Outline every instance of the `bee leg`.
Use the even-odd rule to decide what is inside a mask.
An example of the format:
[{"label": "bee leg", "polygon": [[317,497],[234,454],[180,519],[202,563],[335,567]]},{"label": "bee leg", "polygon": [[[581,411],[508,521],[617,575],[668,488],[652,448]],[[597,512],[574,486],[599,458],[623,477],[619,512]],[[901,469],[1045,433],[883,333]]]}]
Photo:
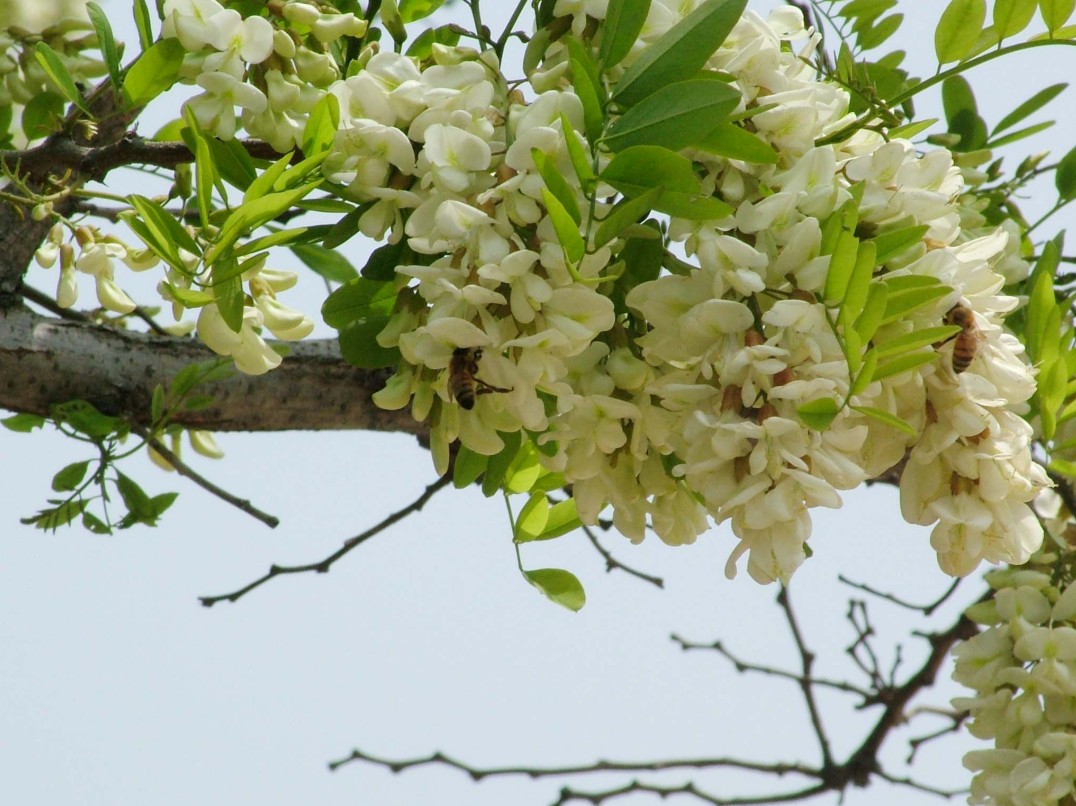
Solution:
[{"label": "bee leg", "polygon": [[477,385],[476,393],[480,395],[482,394],[499,393],[505,393],[513,391],[511,388],[502,388],[494,386],[476,377],[474,379]]}]

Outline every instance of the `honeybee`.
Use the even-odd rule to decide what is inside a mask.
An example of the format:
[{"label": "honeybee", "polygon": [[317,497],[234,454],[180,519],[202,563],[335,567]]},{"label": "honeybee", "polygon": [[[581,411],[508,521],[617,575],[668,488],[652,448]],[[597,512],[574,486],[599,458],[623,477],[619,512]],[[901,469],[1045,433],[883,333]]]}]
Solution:
[{"label": "honeybee", "polygon": [[469,410],[473,409],[478,395],[496,392],[505,393],[513,390],[493,386],[477,377],[478,364],[483,354],[482,347],[459,347],[454,350],[449,364],[448,389],[450,396],[464,409]]},{"label": "honeybee", "polygon": [[973,311],[965,305],[957,304],[947,313],[944,319],[945,324],[959,326],[962,330],[953,337],[954,343],[952,355],[952,366],[954,373],[958,374],[967,370],[977,354],[982,335],[976,324]]}]

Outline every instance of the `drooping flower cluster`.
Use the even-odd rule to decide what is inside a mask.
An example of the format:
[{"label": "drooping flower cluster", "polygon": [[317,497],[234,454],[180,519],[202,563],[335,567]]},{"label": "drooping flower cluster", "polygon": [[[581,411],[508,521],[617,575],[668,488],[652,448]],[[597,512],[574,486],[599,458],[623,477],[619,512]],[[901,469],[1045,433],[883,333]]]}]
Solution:
[{"label": "drooping flower cluster", "polygon": [[[1030,428],[1020,416],[1034,388],[1032,373],[1001,322],[1017,301],[999,289],[1027,272],[1007,231],[962,228],[962,175],[942,148],[922,155],[908,142],[861,131],[834,145],[814,145],[852,121],[844,91],[818,78],[807,62],[818,42],[794,8],[744,16],[705,66],[733,79],[744,129],[776,156],[758,163],[687,148],[702,188],[732,209],[716,221],[669,217],[665,237],[679,271],[626,285],[618,281],[628,238],[595,244],[595,231],[616,200],[610,187],[585,188],[571,153],[587,153],[598,176],[612,155],[584,135],[584,105],[570,83],[569,47],[554,41],[529,77],[534,98],[510,91],[494,54],[435,45],[425,61],[369,47],[342,76],[325,44],[364,32],[366,21],[296,2],[271,2],[267,16],[243,17],[215,0],[166,0],[164,33],[188,50],[183,75],[204,90],[189,105],[205,132],[227,139],[241,126],[283,151],[301,144],[308,114],[328,92],[339,102],[339,126],[321,169],[342,195],[363,205],[357,228],[371,238],[405,242],[413,261],[396,267],[398,302],[379,344],[400,350],[401,364],[375,402],[430,422],[435,463],[444,470],[454,439],[481,455],[500,452],[503,433],[527,431],[543,449],[543,461],[569,482],[582,521],[592,523],[610,506],[616,527],[637,542],[648,525],[669,544],[691,543],[714,521],[729,521],[739,541],[725,570],[731,576],[743,554],[756,581],[787,580],[807,555],[811,506],[840,506],[840,494],[908,459],[901,487],[904,517],[934,527],[931,540],[947,573],[968,574],[982,560],[1022,563],[1042,540],[1028,503],[1048,482],[1030,457]],[[274,300],[285,284],[263,279],[257,267],[244,275],[250,294],[239,333],[226,326],[213,302],[200,311],[199,335],[246,372],[266,371],[280,361],[258,334],[264,324],[284,339],[301,335],[308,322]],[[859,339],[827,287],[834,258],[832,221],[852,210],[856,242],[878,247],[870,282],[894,298],[866,339]],[[699,3],[653,2],[638,41],[607,77],[611,83]],[[582,216],[577,225],[586,251],[571,261],[550,209],[542,166],[557,173]],[[454,401],[449,379],[454,350],[484,347],[473,410]],[[560,1],[553,9],[581,36],[600,42],[605,3]],[[904,353],[890,347],[946,322],[954,310],[965,311],[965,333]],[[803,415],[820,402],[833,405],[835,415],[820,424]],[[902,307],[899,300],[930,284],[940,292]],[[883,251],[884,237],[916,232]]]},{"label": "drooping flower cluster", "polygon": [[994,748],[966,753],[963,764],[974,773],[969,803],[996,806],[1051,806],[1071,800],[1076,791],[1076,585],[1070,583],[1062,589],[1040,567],[991,571],[986,578],[995,592],[994,599],[974,606],[967,614],[986,627],[985,631],[955,647],[955,680],[972,689],[975,695],[953,699],[953,706],[971,715],[967,728],[976,737],[994,741]]}]

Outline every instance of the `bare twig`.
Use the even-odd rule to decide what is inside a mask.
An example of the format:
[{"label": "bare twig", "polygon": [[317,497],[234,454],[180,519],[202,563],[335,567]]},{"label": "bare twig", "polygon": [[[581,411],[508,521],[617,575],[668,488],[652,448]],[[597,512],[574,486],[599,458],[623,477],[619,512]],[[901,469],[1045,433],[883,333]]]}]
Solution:
[{"label": "bare twig", "polygon": [[374,526],[360,534],[346,540],[340,549],[316,563],[294,566],[272,565],[266,574],[243,587],[228,594],[199,597],[199,601],[208,608],[221,601],[233,602],[277,576],[310,572],[327,573],[334,563],[366,540],[380,533],[409,515],[422,509],[434,494],[451,483],[451,471],[426,487],[425,491],[409,505],[391,514]]},{"label": "bare twig", "polygon": [[692,782],[676,786],[665,786],[635,780],[622,787],[594,792],[585,792],[566,787],[561,790],[559,797],[551,806],[558,806],[574,801],[585,801],[596,805],[606,801],[636,793],[650,793],[666,799],[674,795],[688,795],[701,802],[715,806],[755,806],[804,800],[827,791],[826,785],[817,785],[794,791],[775,795],[732,797],[719,797],[701,789]]},{"label": "bare twig", "polygon": [[86,323],[92,322],[92,318],[80,311],[62,308],[53,297],[39,290],[28,285],[23,280],[17,288],[17,293],[25,299],[52,313],[61,318],[71,321]]},{"label": "bare twig", "polygon": [[621,570],[644,581],[654,585],[659,588],[664,588],[664,582],[662,578],[646,574],[630,567],[615,559],[610,552],[601,545],[591,527],[584,525],[582,529],[593,546],[602,556],[605,561],[607,573],[616,570]]},{"label": "bare twig", "polygon": [[864,583],[855,582],[839,573],[838,578],[841,583],[888,601],[904,608],[921,612],[927,616],[932,615],[934,611],[947,601],[956,590],[963,579],[957,577],[939,599],[926,605],[918,605],[907,602],[893,594],[880,591]]},{"label": "bare twig", "polygon": [[807,647],[793,611],[788,588],[783,585],[776,599],[785,614],[788,625],[801,658],[802,676],[799,683],[823,760],[824,767],[833,766],[832,754],[814,695],[812,680],[812,670],[815,656]]},{"label": "bare twig", "polygon": [[393,760],[382,758],[355,748],[347,757],[329,763],[328,768],[333,771],[353,762],[362,761],[386,768],[395,773],[423,766],[439,765],[459,770],[475,781],[501,776],[514,775],[523,775],[533,779],[564,776],[614,772],[627,772],[631,773],[656,772],[687,768],[700,769],[729,768],[761,773],[779,775],[796,774],[813,778],[818,770],[803,765],[778,763],[766,764],[726,757],[716,758],[675,759],[645,762],[628,762],[601,760],[585,765],[572,765],[560,767],[540,767],[512,766],[483,768],[470,765],[439,752],[434,752],[428,756],[409,759]]},{"label": "bare twig", "polygon": [[132,432],[142,438],[146,443],[150,447],[168,462],[179,475],[189,479],[208,492],[258,520],[273,528],[279,525],[279,519],[258,509],[248,500],[240,498],[221,488],[195,471],[187,465],[172,451],[149,432],[139,428],[133,428]]}]

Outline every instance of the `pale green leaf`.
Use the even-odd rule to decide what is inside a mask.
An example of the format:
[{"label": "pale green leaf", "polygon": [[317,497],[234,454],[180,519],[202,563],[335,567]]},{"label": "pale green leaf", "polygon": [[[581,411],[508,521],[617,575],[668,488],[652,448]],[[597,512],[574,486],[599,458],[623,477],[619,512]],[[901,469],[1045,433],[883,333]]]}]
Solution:
[{"label": "pale green leaf", "polygon": [[865,406],[851,406],[852,409],[863,414],[912,436],[917,436],[918,432],[910,423],[896,415],[881,409]]},{"label": "pale green leaf", "polygon": [[186,51],[176,38],[169,38],[158,41],[145,50],[128,70],[123,82],[123,91],[126,102],[130,107],[142,107],[173,86],[178,77]]},{"label": "pale green leaf", "polygon": [[558,199],[544,186],[541,190],[543,199],[559,241],[569,261],[573,264],[578,264],[585,252],[585,244],[579,230],[578,226]]},{"label": "pale green leaf", "polygon": [[611,125],[603,143],[612,151],[618,152],[635,145],[657,145],[676,151],[698,142],[723,121],[741,100],[740,92],[721,82],[705,80],[688,80],[660,88],[629,110]]},{"label": "pale green leaf", "polygon": [[514,525],[514,534],[513,538],[516,543],[530,542],[537,539],[543,532],[549,519],[550,509],[549,500],[545,493],[540,492],[532,494],[527,502],[521,510]]},{"label": "pale green leaf", "polygon": [[546,568],[523,572],[526,579],[537,589],[552,601],[574,612],[579,611],[585,604],[586,599],[584,590],[578,579],[569,572],[561,569]]},{"label": "pale green leaf", "polygon": [[950,0],[937,26],[934,37],[935,51],[939,64],[961,61],[976,44],[986,18],[986,0]]},{"label": "pale green leaf", "polygon": [[801,420],[810,428],[817,431],[826,431],[841,409],[838,402],[832,398],[820,398],[798,406],[797,412]]},{"label": "pale green leaf", "polygon": [[90,114],[89,107],[84,98],[82,93],[76,85],[61,56],[44,42],[38,42],[34,49],[34,55],[36,60],[53,84],[68,101],[74,104],[86,114]]}]

